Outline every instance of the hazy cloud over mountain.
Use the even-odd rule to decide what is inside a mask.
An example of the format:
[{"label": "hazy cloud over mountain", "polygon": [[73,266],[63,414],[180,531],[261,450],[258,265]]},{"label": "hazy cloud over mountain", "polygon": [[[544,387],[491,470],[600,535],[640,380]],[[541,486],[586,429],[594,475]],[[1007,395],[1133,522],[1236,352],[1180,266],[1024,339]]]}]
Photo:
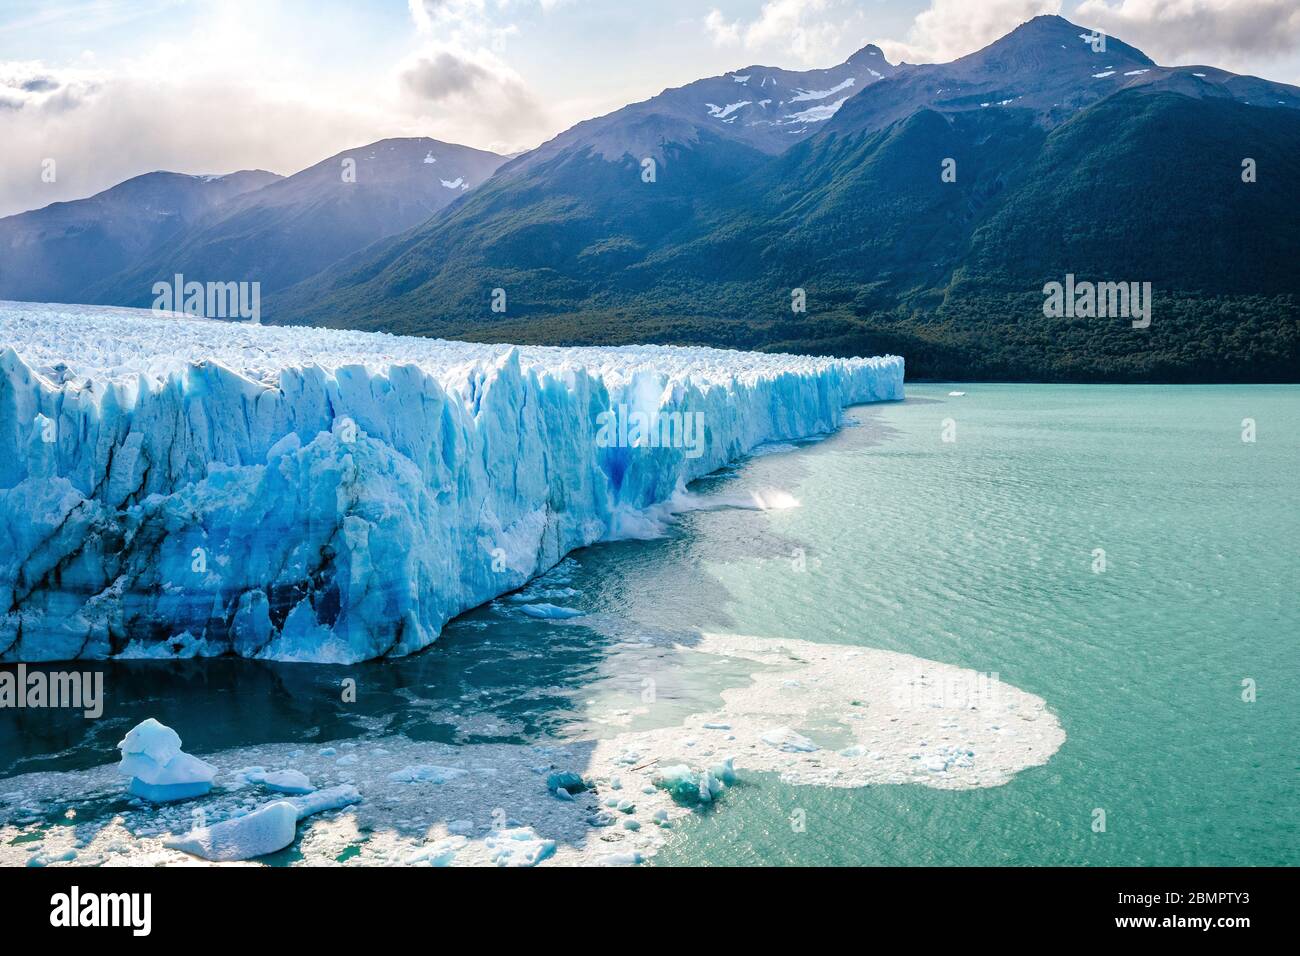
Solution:
[{"label": "hazy cloud over mountain", "polygon": [[1032,17],[1044,14],[1060,14],[1062,6],[1061,0],[932,0],[931,5],[917,15],[905,39],[896,41],[884,40],[879,44],[890,59],[896,62],[945,62],[966,54],[986,45]]},{"label": "hazy cloud over mountain", "polygon": [[[1246,68],[1254,56],[1257,70],[1260,55],[1268,59],[1294,53],[1300,41],[1300,4],[1292,0],[1182,0],[1174,4],[1167,0],[1082,0],[1074,17],[1117,35],[1122,35],[1145,48],[1158,59],[1185,62],[1196,55],[1224,66]],[[1294,82],[1298,77],[1282,75],[1277,78]]]}]

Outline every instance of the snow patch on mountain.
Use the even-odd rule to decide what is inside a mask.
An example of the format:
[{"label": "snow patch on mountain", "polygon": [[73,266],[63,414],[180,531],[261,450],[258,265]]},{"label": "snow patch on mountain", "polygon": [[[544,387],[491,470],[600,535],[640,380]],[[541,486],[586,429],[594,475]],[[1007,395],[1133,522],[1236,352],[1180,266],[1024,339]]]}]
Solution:
[{"label": "snow patch on mountain", "polygon": [[[849,77],[840,83],[829,89],[807,91],[802,89],[787,102],[797,102],[824,99],[855,85],[856,81],[854,77]],[[877,78],[880,74],[871,71]]]},{"label": "snow patch on mountain", "polygon": [[710,116],[720,119],[724,119],[728,117],[736,111],[746,106],[750,105],[751,101],[739,101],[741,102],[731,103],[724,107],[720,107],[712,103],[705,104]]},{"label": "snow patch on mountain", "polygon": [[794,123],[822,122],[831,118],[847,100],[846,97],[831,104],[818,105],[799,112],[786,115],[787,122]]}]

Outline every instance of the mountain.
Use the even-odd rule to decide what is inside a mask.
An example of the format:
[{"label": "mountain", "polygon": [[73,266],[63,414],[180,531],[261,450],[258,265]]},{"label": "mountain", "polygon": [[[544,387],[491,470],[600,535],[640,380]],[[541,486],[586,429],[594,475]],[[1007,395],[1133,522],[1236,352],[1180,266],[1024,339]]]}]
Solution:
[{"label": "mountain", "polygon": [[387,139],[339,154],[224,205],[164,246],[159,246],[92,289],[90,301],[122,305],[149,305],[153,283],[178,273],[200,281],[260,281],[264,293],[288,286],[381,239],[419,224],[492,175],[505,158],[493,153],[426,138]]},{"label": "mountain", "polygon": [[136,261],[145,251],[167,242],[191,224],[234,198],[277,181],[281,177],[259,169],[220,176],[199,176],[155,171],[126,181],[86,199],[55,203],[43,208],[0,219],[0,299],[77,302],[85,300],[91,286]]},{"label": "mountain", "polygon": [[866,47],[838,67],[800,72],[757,66],[698,81],[583,123],[503,166],[489,182],[441,217],[380,244],[288,293],[282,313],[305,307],[314,322],[332,321],[310,305],[313,298],[335,291],[330,310],[336,319],[354,302],[365,314],[347,319],[367,328],[383,327],[391,310],[478,312],[487,307],[493,288],[507,287],[508,311],[544,312],[567,308],[628,265],[640,261],[666,234],[693,218],[710,197],[745,177],[783,149],[816,133],[855,90],[867,88],[896,72],[876,47]]},{"label": "mountain", "polygon": [[1041,16],[1029,21],[989,46],[949,63],[908,67],[867,95],[851,98],[826,129],[840,133],[881,129],[926,108],[948,115],[987,109],[1013,109],[1030,113],[1038,124],[1048,129],[1067,121],[1081,109],[1128,89],[1148,93],[1172,92],[1198,99],[1212,98],[1300,108],[1300,89],[1207,67],[1160,67],[1142,52],[1114,37],[1105,37],[1105,50],[1094,49],[1093,33],[1056,16]]},{"label": "mountain", "polygon": [[627,157],[661,157],[669,144],[690,145],[713,138],[736,141],[766,154],[776,154],[820,129],[852,95],[897,72],[875,45],[867,45],[839,66],[799,72],[754,65],[723,75],[702,79],[577,125],[525,155],[514,168],[515,173],[547,163],[566,153],[587,152],[616,163]]},{"label": "mountain", "polygon": [[[741,127],[757,118],[753,103],[722,117],[698,112],[719,101],[719,78],[675,91],[576,128],[502,168],[492,182],[447,212],[275,297],[266,311],[273,319],[487,340],[577,344],[646,341],[853,354],[894,350],[908,357],[910,376],[1104,380],[1295,380],[1300,368],[1296,315],[1300,288],[1300,89],[1202,67],[1164,68],[1113,36],[1102,53],[1083,40],[1091,32],[1058,17],[1039,17],[986,48],[951,63],[881,68],[833,111],[779,149],[772,126]],[[1125,319],[1049,319],[1043,315],[1043,286],[1069,274],[1096,281],[1152,282],[1155,297],[1152,326],[1139,332]],[[638,156],[658,156],[657,181],[643,183]],[[506,313],[490,311],[492,289],[506,289]],[[1257,160],[1258,182],[1242,182],[1244,157]],[[806,290],[807,313],[791,311],[795,288]],[[941,177],[946,160],[954,160],[955,182]]]}]

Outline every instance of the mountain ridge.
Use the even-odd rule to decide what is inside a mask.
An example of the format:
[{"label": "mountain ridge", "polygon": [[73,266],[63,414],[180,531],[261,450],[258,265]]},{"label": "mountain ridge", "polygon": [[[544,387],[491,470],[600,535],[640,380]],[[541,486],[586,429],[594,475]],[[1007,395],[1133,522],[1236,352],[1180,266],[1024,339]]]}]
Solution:
[{"label": "mountain ridge", "polygon": [[[502,176],[457,208],[271,299],[271,319],[478,339],[573,344],[655,341],[783,350],[905,353],[912,375],[976,372],[993,377],[1204,377],[1216,364],[1207,357],[1230,332],[1197,332],[1205,346],[1188,345],[1198,295],[1214,314],[1239,305],[1264,324],[1259,375],[1275,378],[1299,367],[1290,309],[1299,284],[1285,264],[1297,233],[1284,210],[1298,205],[1289,150],[1300,116],[1300,90],[1219,71],[1158,67],[1141,51],[1108,37],[1106,52],[1093,53],[1085,30],[1060,18],[1041,18],[953,64],[901,67],[849,97],[819,129],[778,153],[739,156],[708,189],[693,176],[685,197],[674,194],[675,164],[690,156],[697,167],[715,145],[696,139],[672,144],[656,186],[641,184],[629,148],[615,161],[575,136],[577,148],[549,150],[546,176]],[[1109,325],[1067,330],[1068,351],[1058,353],[1041,312],[1043,282],[1064,276],[1070,255],[1110,276],[1128,271],[1118,249],[1154,251],[1138,264],[1159,274],[1176,317],[1128,356],[1118,353]],[[1264,233],[1251,252],[1272,270],[1270,282],[1227,280],[1263,274],[1227,244],[1212,262],[1192,245],[1163,243],[1138,213],[1155,197],[1189,230],[1213,234],[1245,228],[1227,199],[1206,205],[1204,190],[1240,196],[1241,157],[1230,154],[1252,140],[1273,172],[1246,207]],[[1030,205],[1035,176],[1071,186],[1106,180],[1115,193],[1097,204],[1098,231],[1064,209],[1044,218]],[[1214,152],[1212,173],[1168,145],[1182,140]],[[1258,88],[1285,101],[1276,122],[1259,120],[1271,107],[1248,102]],[[1109,142],[1116,132],[1150,150],[1154,164]],[[488,309],[492,289],[505,289],[511,305],[503,316]],[[959,316],[986,338],[987,361],[957,322]],[[794,288],[807,291],[808,314],[789,311]],[[1205,274],[1198,276],[1167,251],[1175,246]],[[1083,244],[1090,230],[1113,237],[1108,245]],[[955,183],[941,181],[942,162],[955,160]],[[1100,179],[1098,171],[1118,161],[1124,175]],[[1060,247],[1068,257],[1050,261],[1034,252]],[[1055,145],[1074,135],[1077,148],[1067,156]],[[1095,355],[1075,354],[1094,339]],[[1223,135],[1199,135],[1224,123]],[[1005,103],[984,98],[1000,89]],[[1013,341],[1024,355],[1004,354]]]}]

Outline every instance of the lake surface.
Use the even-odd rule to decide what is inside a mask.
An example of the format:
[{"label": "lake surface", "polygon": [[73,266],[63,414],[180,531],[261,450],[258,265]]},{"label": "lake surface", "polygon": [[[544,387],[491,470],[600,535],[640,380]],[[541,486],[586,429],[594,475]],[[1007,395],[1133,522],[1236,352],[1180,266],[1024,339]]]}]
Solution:
[{"label": "lake surface", "polygon": [[[0,775],[88,768],[114,759],[113,744],[137,721],[151,715],[180,730],[189,752],[208,754],[243,744],[403,737],[448,743],[533,742],[668,725],[717,704],[719,690],[743,678],[744,664],[668,652],[704,632],[787,638],[891,650],[989,673],[1046,701],[1067,737],[1050,761],[991,789],[941,790],[912,784],[843,789],[785,785],[773,774],[747,774],[714,809],[676,827],[654,864],[1300,864],[1300,388],[1271,386],[1175,387],[909,384],[907,402],[852,409],[850,426],[826,440],[757,456],[692,488],[706,498],[796,500],[800,507],[691,511],[661,540],[600,545],[575,554],[547,583],[578,592],[553,601],[587,614],[564,622],[531,619],[508,599],[455,620],[436,645],[413,657],[346,668],[233,660],[103,663],[109,700],[102,720],[46,711],[0,711]],[[340,681],[357,680],[357,702],[340,700]],[[1243,418],[1255,421],[1256,441],[1243,442]],[[657,687],[652,707],[643,702],[647,674]]]}]

